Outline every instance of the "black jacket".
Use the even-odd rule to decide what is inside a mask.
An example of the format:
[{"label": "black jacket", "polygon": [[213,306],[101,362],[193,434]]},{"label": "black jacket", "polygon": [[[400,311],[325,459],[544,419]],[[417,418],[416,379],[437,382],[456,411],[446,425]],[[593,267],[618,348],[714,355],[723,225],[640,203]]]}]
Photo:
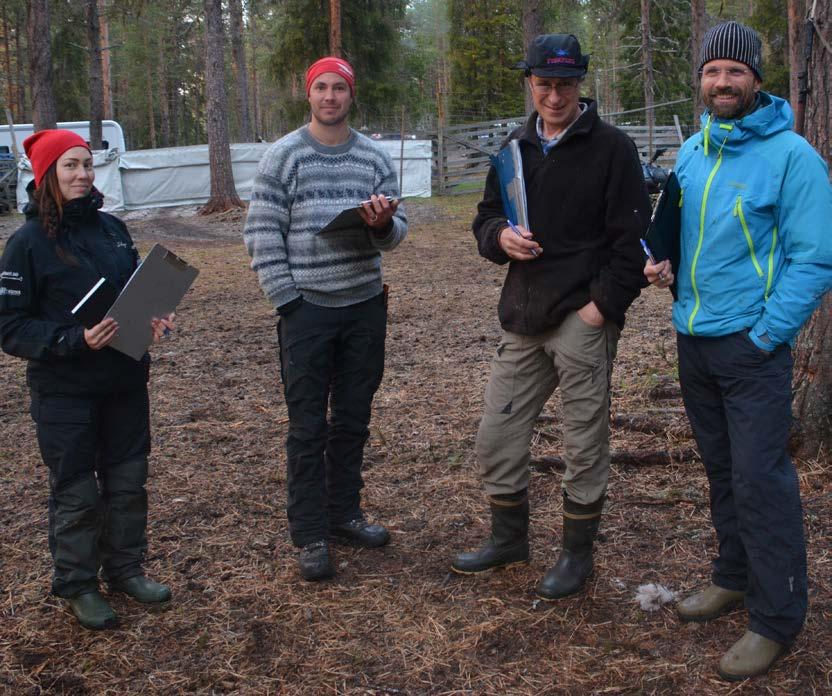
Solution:
[{"label": "black jacket", "polygon": [[[588,107],[545,157],[536,132],[536,112],[508,137],[520,140],[531,233],[544,250],[537,260],[510,262],[499,305],[499,319],[504,330],[523,335],[536,335],[558,326],[569,313],[593,300],[602,314],[622,328],[626,310],[646,285],[643,274],[644,258],[639,241],[649,222],[651,210],[636,149],[631,139],[623,132],[599,119],[594,101],[582,100]],[[498,244],[499,231],[507,226],[496,172],[492,166],[487,178],[484,196],[472,226],[482,256],[501,265],[511,260]]]},{"label": "black jacket", "polygon": [[71,201],[64,206],[59,238],[64,259],[57,253],[55,242],[47,238],[33,204],[27,207],[27,222],[9,238],[0,261],[0,345],[5,353],[29,360],[27,376],[30,387],[34,392],[48,394],[95,395],[126,391],[145,385],[149,355],[138,361],[110,348],[94,351],[88,348],[83,337],[84,328],[72,317],[71,310],[102,275],[119,290],[123,288],[138,263],[138,254],[124,224],[116,217],[99,211],[94,195]]}]

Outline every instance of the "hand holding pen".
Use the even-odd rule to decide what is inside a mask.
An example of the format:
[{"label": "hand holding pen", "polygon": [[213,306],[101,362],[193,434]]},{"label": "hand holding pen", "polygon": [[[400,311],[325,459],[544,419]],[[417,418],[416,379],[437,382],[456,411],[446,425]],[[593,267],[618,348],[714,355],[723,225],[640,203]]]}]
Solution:
[{"label": "hand holding pen", "polygon": [[533,240],[531,232],[514,224],[511,220],[506,220],[508,227],[503,228],[500,232],[499,239],[499,243],[504,252],[511,258],[515,260],[528,261],[539,256],[542,252],[542,249],[538,243]]},{"label": "hand holding pen", "polygon": [[675,278],[672,269],[672,265],[669,259],[657,262],[644,239],[639,239],[647,260],[644,269],[644,274],[650,283],[658,287],[663,288],[670,287],[673,283]]}]

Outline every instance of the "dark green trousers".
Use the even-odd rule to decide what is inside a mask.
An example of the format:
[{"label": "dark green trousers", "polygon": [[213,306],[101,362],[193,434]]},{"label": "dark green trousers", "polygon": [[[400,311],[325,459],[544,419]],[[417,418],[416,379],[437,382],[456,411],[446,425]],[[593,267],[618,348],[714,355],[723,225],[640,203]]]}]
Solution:
[{"label": "dark green trousers", "polygon": [[97,588],[99,569],[108,580],[122,580],[139,574],[146,549],[147,497],[145,487],[147,476],[147,457],[150,447],[148,394],[144,388],[112,395],[88,397],[32,394],[31,413],[37,427],[38,442],[43,460],[49,469],[49,545],[54,565],[52,592],[58,596],[72,597]]}]

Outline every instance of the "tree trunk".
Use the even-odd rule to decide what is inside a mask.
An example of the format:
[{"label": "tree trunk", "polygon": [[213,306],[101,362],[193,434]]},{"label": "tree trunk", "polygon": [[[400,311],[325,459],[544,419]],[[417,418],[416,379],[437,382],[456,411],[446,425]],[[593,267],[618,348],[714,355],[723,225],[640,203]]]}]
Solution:
[{"label": "tree trunk", "polygon": [[22,122],[27,122],[33,120],[25,116],[28,112],[26,97],[26,91],[25,66],[26,62],[20,38],[23,30],[23,11],[19,5],[15,13],[15,46],[17,73],[17,99],[18,113],[14,116]]},{"label": "tree trunk", "polygon": [[248,75],[246,65],[244,30],[241,0],[229,0],[230,28],[233,61],[237,86],[237,106],[239,118],[239,138],[241,142],[251,142],[252,140],[249,105],[248,82]]},{"label": "tree trunk", "polygon": [[[522,11],[523,45],[525,50],[528,48],[535,37],[543,33],[543,18],[541,10],[541,0],[523,0]],[[529,89],[524,86],[525,111],[527,115],[532,113],[534,107],[531,93]]]},{"label": "tree trunk", "polygon": [[702,43],[705,31],[705,0],[692,0],[691,5],[691,56],[692,76],[691,76],[693,112],[693,124],[694,130],[699,130],[700,117],[704,111],[704,107],[699,86],[700,82],[698,71]]},{"label": "tree trunk", "polygon": [[102,47],[102,87],[103,119],[113,119],[113,106],[111,82],[110,44],[109,37],[109,25],[106,13],[106,4],[107,0],[98,0],[98,11],[100,26],[100,43]]},{"label": "tree trunk", "polygon": [[801,69],[800,63],[801,47],[800,39],[804,8],[802,0],[787,0],[788,30],[789,87],[789,100],[793,111],[797,111],[799,88],[798,75]]},{"label": "tree trunk", "polygon": [[330,8],[330,55],[341,57],[342,53],[341,24],[341,4],[340,0],[329,0]]},{"label": "tree trunk", "polygon": [[102,123],[104,108],[100,29],[98,10],[98,0],[87,0],[86,14],[87,34],[89,58],[89,100],[90,105],[89,118],[89,142],[92,150],[103,150],[102,139]]},{"label": "tree trunk", "polygon": [[159,100],[161,144],[162,147],[169,147],[171,143],[170,93],[170,82],[166,72],[168,64],[165,48],[172,39],[171,32],[166,30],[159,45],[159,61],[157,65],[157,82],[159,86]]},{"label": "tree trunk", "polygon": [[149,130],[150,146],[154,150],[157,146],[157,141],[155,123],[155,116],[153,92],[152,73],[151,66],[147,66],[146,79],[146,88],[147,110],[148,126]]},{"label": "tree trunk", "polygon": [[[798,456],[803,458],[828,457],[832,451],[832,293],[827,293],[818,309],[804,327],[796,343],[794,357],[794,398],[793,409],[798,431]],[[807,98],[805,136],[817,151],[829,161],[832,143],[832,129],[829,124],[832,117],[832,78],[828,67],[832,58],[820,40],[815,36],[809,71],[811,90]],[[832,26],[832,2],[828,0],[817,0],[815,21],[821,35],[827,37]]]},{"label": "tree trunk", "polygon": [[650,18],[650,0],[641,0],[642,57],[643,63],[645,112],[648,141],[648,158],[652,157],[653,151],[653,134],[655,122],[655,116],[653,108],[654,102],[654,81],[652,57]]},{"label": "tree trunk", "polygon": [[254,140],[257,141],[264,137],[262,121],[262,116],[259,93],[259,86],[257,68],[257,55],[256,51],[257,41],[256,9],[254,0],[250,0],[248,5],[250,29],[249,33],[251,53],[252,95],[252,106],[254,129]]},{"label": "tree trunk", "polygon": [[27,21],[29,53],[31,64],[30,72],[32,83],[33,120],[35,132],[57,127],[57,113],[53,88],[51,48],[51,30],[49,12],[49,0],[29,0],[27,8]]},{"label": "tree trunk", "polygon": [[10,27],[8,17],[7,7],[4,3],[2,6],[2,21],[4,52],[6,99],[6,103],[12,114],[16,116],[17,109],[15,103],[16,92],[12,77],[13,75],[11,59],[11,44]]},{"label": "tree trunk", "polygon": [[209,214],[243,206],[237,194],[233,177],[229,140],[224,68],[224,36],[221,0],[204,0],[206,60],[207,128],[209,147],[210,175],[210,199],[200,211],[201,214]]}]

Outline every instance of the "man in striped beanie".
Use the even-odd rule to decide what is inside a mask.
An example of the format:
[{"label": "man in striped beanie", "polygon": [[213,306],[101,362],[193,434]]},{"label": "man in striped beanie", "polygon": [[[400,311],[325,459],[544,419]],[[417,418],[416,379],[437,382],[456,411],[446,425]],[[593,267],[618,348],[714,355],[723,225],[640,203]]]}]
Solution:
[{"label": "man in striped beanie", "polygon": [[807,563],[798,477],[787,447],[791,417],[792,385],[792,347],[796,335],[832,285],[832,237],[827,232],[832,213],[832,194],[825,162],[803,138],[793,132],[794,119],[788,101],[762,91],[761,41],[753,29],[732,21],[713,27],[704,38],[700,62],[701,94],[708,111],[702,116],[702,130],[686,141],[679,153],[675,170],[682,188],[679,269],[672,268],[669,259],[644,266],[649,282],[667,288],[677,278],[678,299],[673,303],[673,322],[677,332],[680,383],[685,406],[709,481],[711,515],[719,545],[709,585],[678,603],[677,612],[682,621],[710,621],[744,603],[749,619],[747,631],[720,660],[719,675],[730,681],[765,673],[794,642],[803,625],[807,610]]},{"label": "man in striped beanie", "polygon": [[[382,525],[368,523],[361,506],[363,448],[368,437],[372,398],[382,379],[387,311],[381,268],[381,252],[393,250],[407,235],[407,223],[403,208],[397,204],[399,187],[390,156],[370,139],[349,128],[348,119],[356,88],[353,67],[343,58],[328,56],[313,63],[306,72],[306,90],[311,113],[310,123],[282,137],[267,150],[258,167],[243,237],[263,291],[277,311],[280,367],[289,420],[287,442],[287,509],[291,539],[299,549],[300,576],[313,582],[335,574],[329,539],[371,549],[388,543],[390,535]],[[350,223],[325,230],[338,213],[359,210]]]}]

